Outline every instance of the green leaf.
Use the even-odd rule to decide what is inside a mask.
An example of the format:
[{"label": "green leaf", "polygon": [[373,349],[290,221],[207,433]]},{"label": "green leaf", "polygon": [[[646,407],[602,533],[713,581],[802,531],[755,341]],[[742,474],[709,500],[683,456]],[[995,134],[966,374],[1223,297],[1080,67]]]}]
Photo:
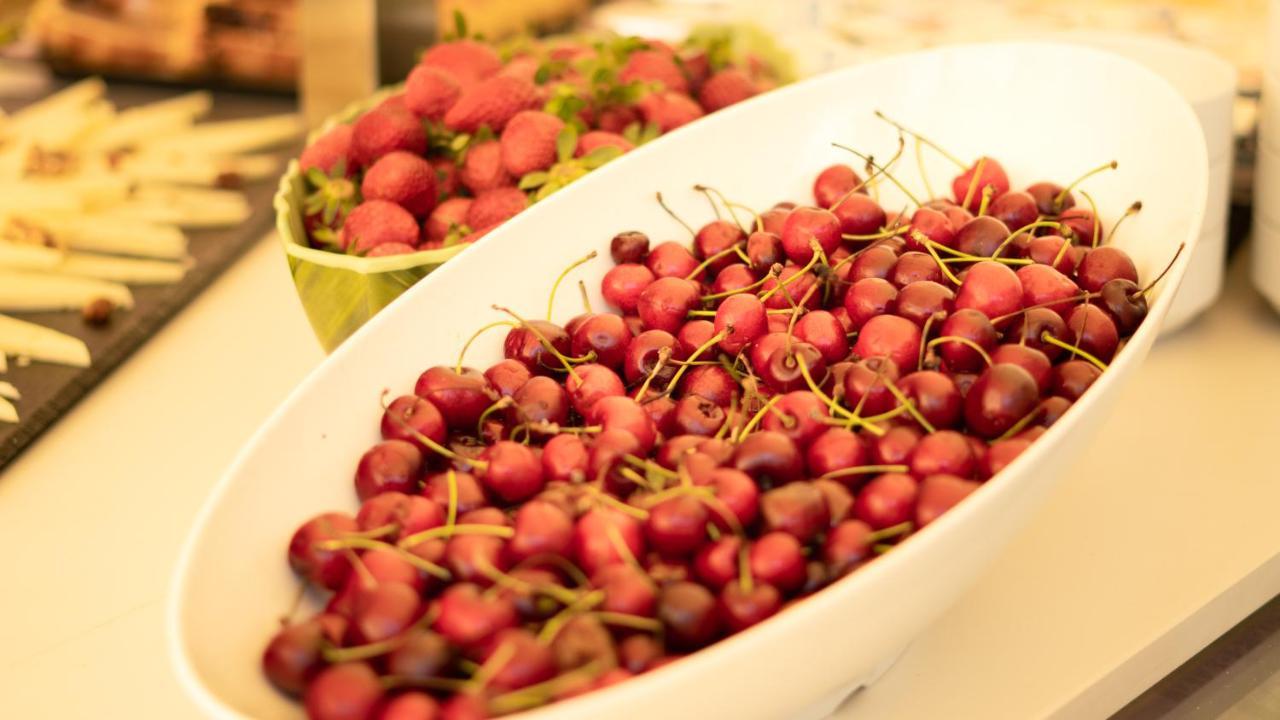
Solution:
[{"label": "green leaf", "polygon": [[626,126],[621,133],[623,137],[634,145],[640,145],[641,123],[638,121],[634,121]]},{"label": "green leaf", "polygon": [[453,14],[455,37],[459,39],[466,38],[468,34],[468,29],[465,15],[459,10],[455,9]]},{"label": "green leaf", "polygon": [[319,188],[323,187],[329,180],[328,176],[318,167],[311,167],[305,173],[305,178],[312,187]]},{"label": "green leaf", "polygon": [[460,152],[467,147],[471,140],[471,136],[467,134],[457,134],[449,143],[449,149],[455,152]]},{"label": "green leaf", "polygon": [[596,148],[586,155],[579,159],[587,170],[594,170],[623,154],[622,149],[611,145],[607,145]]},{"label": "green leaf", "polygon": [[558,161],[563,162],[572,159],[577,146],[578,138],[578,130],[572,125],[566,125],[557,136],[556,141],[556,149]]},{"label": "green leaf", "polygon": [[547,172],[541,171],[534,171],[523,176],[518,183],[518,189],[525,191],[538,187],[544,184],[549,180],[550,176]]}]

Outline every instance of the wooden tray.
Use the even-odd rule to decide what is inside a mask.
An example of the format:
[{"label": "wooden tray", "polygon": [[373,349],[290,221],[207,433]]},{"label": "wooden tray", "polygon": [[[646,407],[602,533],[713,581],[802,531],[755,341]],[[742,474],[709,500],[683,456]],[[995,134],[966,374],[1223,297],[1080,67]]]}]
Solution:
[{"label": "wooden tray", "polygon": [[[249,220],[233,228],[188,231],[189,253],[196,263],[180,283],[163,286],[131,286],[136,306],[130,311],[117,311],[108,325],[97,329],[84,324],[78,312],[12,313],[16,316],[84,339],[92,355],[92,366],[82,369],[34,362],[23,368],[11,357],[8,371],[0,377],[14,384],[23,395],[16,404],[21,421],[17,424],[0,423],[0,469],[6,465],[157,331],[221,273],[254,241],[261,238],[274,222],[271,201],[275,186],[274,180],[249,185],[245,191],[253,210]],[[216,91],[212,119],[227,119],[294,111],[297,105],[291,97]],[[165,98],[177,93],[171,88],[112,83],[107,96],[121,108]],[[12,111],[20,104],[6,104],[5,111]]]}]

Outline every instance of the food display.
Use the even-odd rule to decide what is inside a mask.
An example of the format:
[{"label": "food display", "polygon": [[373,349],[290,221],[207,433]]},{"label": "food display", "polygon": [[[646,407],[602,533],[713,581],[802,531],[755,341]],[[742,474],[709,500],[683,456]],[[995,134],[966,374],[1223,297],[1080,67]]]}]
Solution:
[{"label": "food display", "polygon": [[[1141,278],[1131,258],[1110,242],[1142,204],[1104,223],[1087,188],[1092,176],[1119,171],[1110,161],[1078,178],[1010,178],[997,158],[960,159],[886,117],[899,132],[898,153],[879,161],[848,146],[850,161],[819,170],[809,197],[752,210],[711,187],[701,187],[713,216],[680,239],[653,238],[625,227],[599,244],[615,263],[600,282],[609,309],[584,306],[581,314],[555,323],[548,307],[495,308],[498,317],[475,333],[504,332],[503,358],[484,369],[468,367],[468,340],[452,364],[425,368],[411,392],[384,395],[379,441],[352,462],[358,505],[307,519],[287,542],[287,563],[326,603],[317,615],[287,619],[261,656],[266,680],[302,701],[311,718],[487,718],[515,713],[624,682],[764,621],[906,542],[1009,465],[1085,394],[1147,316],[1147,294],[1162,277]],[[937,152],[958,166],[949,188],[912,187],[904,152],[909,138],[918,153]],[[339,232],[340,243],[378,248],[404,224],[360,219],[361,232]],[[547,281],[550,295],[574,291],[574,272],[590,255]],[[910,200],[905,209],[881,202],[881,190],[891,184]]]},{"label": "food display", "polygon": [[[208,92],[196,92],[120,110],[106,98],[107,85],[95,78],[71,85],[0,119],[0,313],[18,314],[66,311],[82,314],[86,325],[102,325],[135,306],[132,287],[180,284],[192,266],[186,231],[237,226],[247,220],[252,210],[241,188],[267,179],[279,171],[280,159],[265,151],[298,137],[301,127],[294,114],[212,122],[197,122],[212,110],[213,98]],[[5,371],[4,355],[23,365],[30,361],[89,367],[89,348],[80,337],[38,325],[26,318],[0,315],[0,373]],[[19,415],[8,401],[17,399],[19,386],[0,400],[0,422],[17,423]]]},{"label": "food display", "polygon": [[705,115],[752,96],[786,79],[785,67],[759,41],[745,42],[735,28],[704,28],[677,46],[625,37],[509,41],[499,48],[467,37],[460,26],[457,38],[429,48],[402,85],[355,107],[313,137],[282,186],[287,208],[300,205],[303,216],[290,216],[280,227],[300,295],[321,343],[331,350],[391,299],[462,248],[527,207],[631,149]]}]

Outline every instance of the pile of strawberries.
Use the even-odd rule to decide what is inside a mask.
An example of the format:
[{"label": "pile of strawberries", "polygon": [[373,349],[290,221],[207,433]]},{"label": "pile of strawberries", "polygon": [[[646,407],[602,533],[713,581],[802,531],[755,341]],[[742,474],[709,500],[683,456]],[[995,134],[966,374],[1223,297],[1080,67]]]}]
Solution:
[{"label": "pile of strawberries", "polygon": [[829,166],[816,177],[812,206],[782,202],[740,225],[732,204],[703,187],[718,215],[683,241],[652,243],[643,232],[622,232],[610,240],[614,265],[602,279],[603,296],[618,312],[586,311],[561,325],[507,311],[506,334],[503,359],[481,372],[458,363],[425,369],[412,392],[386,403],[379,441],[359,460],[354,479],[360,510],[320,514],[299,527],[288,546],[289,564],[313,587],[331,594],[322,612],[281,629],[266,649],[262,666],[273,685],[304,698],[308,715],[319,720],[481,719],[515,712],[623,682],[759,623],[889,551],[941,516],[1016,458],[1086,392],[1146,316],[1148,290],[1091,207],[1078,206],[1073,187],[1041,182],[1017,191],[996,159],[961,165],[950,198],[919,202],[911,214],[887,211],[875,194],[891,170],[867,160],[867,181],[850,165]]},{"label": "pile of strawberries", "polygon": [[351,123],[335,126],[303,151],[299,163],[311,192],[305,204],[307,232],[313,246],[372,258],[469,243],[530,205],[639,144],[771,87],[775,81],[765,64],[750,57],[736,63],[721,37],[707,41],[692,39],[678,50],[658,41],[616,37],[592,42],[523,43],[501,53],[491,45],[463,37],[427,49],[400,91]]}]

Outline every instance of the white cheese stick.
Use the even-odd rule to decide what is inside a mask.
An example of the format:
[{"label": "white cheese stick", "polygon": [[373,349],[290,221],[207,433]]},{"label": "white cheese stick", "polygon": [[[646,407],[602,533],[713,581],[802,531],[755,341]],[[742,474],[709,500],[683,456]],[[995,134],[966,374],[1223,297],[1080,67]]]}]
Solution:
[{"label": "white cheese stick", "polygon": [[190,154],[219,155],[242,154],[276,146],[297,138],[302,134],[304,127],[300,117],[296,113],[247,119],[203,123],[182,131],[166,135],[140,144],[139,148],[145,152],[176,151]]},{"label": "white cheese stick", "polygon": [[19,400],[22,396],[15,386],[8,382],[0,381],[0,398],[4,398],[10,400]]},{"label": "white cheese stick", "polygon": [[77,82],[47,97],[28,105],[14,113],[0,124],[0,134],[12,137],[21,134],[33,132],[39,127],[57,123],[60,118],[77,113],[95,101],[103,97],[105,90],[105,83],[99,78],[94,77]]},{"label": "white cheese stick", "polygon": [[187,255],[187,238],[178,227],[170,224],[160,224],[120,217],[109,217],[98,214],[83,215],[58,217],[46,216],[29,218],[33,222],[49,231],[58,242],[73,250],[165,259],[180,259]]},{"label": "white cheese stick", "polygon": [[0,314],[0,353],[16,356],[23,356],[34,360],[78,367],[89,367],[90,357],[88,349],[84,342],[77,338],[45,327]]},{"label": "white cheese stick", "polygon": [[68,253],[60,264],[48,270],[48,272],[80,277],[134,284],[172,284],[180,281],[186,273],[187,267],[185,263],[161,260],[116,257],[85,253]]},{"label": "white cheese stick", "polygon": [[15,424],[19,422],[19,417],[15,406],[10,402],[4,398],[0,398],[0,422],[11,423]]},{"label": "white cheese stick", "polygon": [[188,130],[195,120],[207,114],[212,106],[212,98],[209,92],[197,91],[169,99],[127,109],[118,113],[113,120],[91,136],[82,139],[78,147],[92,151],[110,151],[135,145],[151,139]]},{"label": "white cheese stick", "polygon": [[39,245],[11,242],[0,239],[0,267],[11,269],[26,270],[48,270],[54,268],[63,261],[63,253],[56,249]]},{"label": "white cheese stick", "polygon": [[154,183],[167,183],[216,187],[230,175],[244,182],[258,181],[275,176],[279,168],[279,161],[271,155],[252,155],[221,157],[205,157],[174,153],[142,153],[124,157],[113,171],[137,182]]},{"label": "white cheese stick", "polygon": [[117,306],[128,308],[133,306],[132,294],[126,286],[120,283],[41,272],[0,269],[0,311],[39,311],[78,310],[97,298],[105,298]]}]

